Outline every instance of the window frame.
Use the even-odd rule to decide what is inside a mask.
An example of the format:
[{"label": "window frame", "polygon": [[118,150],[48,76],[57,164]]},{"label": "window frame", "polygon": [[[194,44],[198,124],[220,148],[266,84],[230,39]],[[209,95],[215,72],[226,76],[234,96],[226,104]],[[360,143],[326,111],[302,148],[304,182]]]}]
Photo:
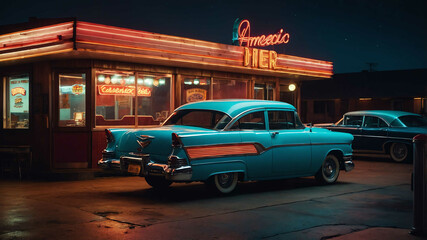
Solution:
[{"label": "window frame", "polygon": [[125,72],[133,73],[132,74],[135,78],[135,87],[138,87],[137,82],[138,76],[143,75],[162,75],[170,79],[169,88],[170,99],[169,100],[169,116],[166,116],[165,120],[159,124],[161,125],[172,114],[175,107],[175,93],[174,89],[176,84],[176,74],[161,72],[137,71],[132,71],[120,69],[98,68],[92,68],[92,83],[94,87],[91,93],[93,96],[91,100],[91,103],[93,107],[93,111],[91,111],[92,123],[92,129],[103,129],[111,127],[118,128],[137,128],[142,124],[138,124],[138,96],[136,90],[134,95],[132,97],[132,101],[134,102],[132,107],[134,122],[135,123],[130,125],[128,124],[124,125],[124,124],[117,125],[113,124],[105,125],[97,125],[96,122],[96,95],[98,90],[97,86],[98,86],[96,77],[97,75],[97,71]]},{"label": "window frame", "polygon": [[[264,109],[254,109],[246,112],[244,112],[237,116],[229,122],[225,128],[227,131],[267,131],[266,110]],[[247,115],[255,113],[256,112],[262,112],[263,116],[264,125],[264,129],[232,129],[233,125],[241,119]]]},{"label": "window frame", "polygon": [[[53,113],[51,122],[54,129],[60,130],[61,132],[86,131],[90,130],[91,128],[93,116],[92,115],[91,99],[92,97],[92,80],[91,82],[92,76],[91,69],[87,68],[66,69],[60,68],[53,70],[52,74],[53,74],[53,86],[51,90],[52,94],[52,108],[53,106],[52,115]],[[85,85],[86,90],[85,95],[86,95],[85,102],[85,110],[86,122],[85,126],[60,126],[59,123],[60,119],[59,112],[59,74],[85,74],[85,81],[86,87]]]},{"label": "window frame", "polygon": [[[268,109],[267,111],[268,125],[268,129],[269,131],[284,130],[290,130],[305,129],[305,127],[301,120],[299,119],[299,121],[301,125],[297,124],[297,117],[299,118],[297,113],[296,111],[289,109]],[[289,112],[292,114],[293,126],[292,128],[285,128],[275,129],[271,129],[270,124],[270,118],[269,113],[272,112]]]},{"label": "window frame", "polygon": [[[363,120],[363,122],[362,127],[365,128],[376,128],[380,129],[382,128],[386,128],[390,127],[390,124],[382,118],[378,116],[370,115],[364,115]],[[378,123],[378,127],[369,127],[365,126],[366,119],[369,117],[374,118],[375,118],[380,121],[381,121],[387,125],[383,127],[380,127],[379,125]]]},{"label": "window frame", "polygon": [[[2,116],[3,120],[0,129],[8,131],[16,131],[21,132],[30,131],[32,130],[33,122],[33,100],[32,102],[33,96],[33,76],[31,71],[15,71],[13,72],[7,72],[1,75],[0,74],[0,78],[2,81],[0,85],[0,92],[1,90],[3,96],[0,100],[0,106],[1,104],[3,110],[2,112]],[[6,88],[7,80],[8,80],[10,76],[23,75],[25,74],[28,75],[29,86],[28,87],[29,94],[28,99],[29,100],[28,107],[28,118],[29,122],[28,124],[28,128],[7,128],[5,127],[7,119],[7,109],[6,105],[8,102],[6,98],[10,95],[6,92],[7,86]]]}]

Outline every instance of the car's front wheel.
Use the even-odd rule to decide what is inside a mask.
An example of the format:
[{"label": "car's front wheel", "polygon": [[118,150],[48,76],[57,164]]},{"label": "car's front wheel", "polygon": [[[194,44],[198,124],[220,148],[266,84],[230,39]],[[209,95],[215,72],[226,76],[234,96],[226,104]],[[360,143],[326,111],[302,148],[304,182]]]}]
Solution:
[{"label": "car's front wheel", "polygon": [[392,143],[390,147],[390,156],[394,162],[402,162],[407,159],[409,151],[407,145],[403,143]]},{"label": "car's front wheel", "polygon": [[334,155],[331,154],[326,156],[321,167],[318,171],[315,176],[315,179],[319,182],[323,184],[330,184],[334,183],[338,179],[340,168],[338,158]]},{"label": "car's front wheel", "polygon": [[225,194],[231,193],[236,188],[238,180],[238,174],[239,173],[236,172],[232,173],[224,173],[215,175],[212,177],[206,182],[209,187],[212,188],[218,192],[218,193]]},{"label": "car's front wheel", "polygon": [[147,175],[149,176],[145,176],[145,179],[148,184],[154,188],[159,189],[164,189],[169,187],[172,183],[171,181],[167,180],[163,177],[157,176],[151,176]]}]

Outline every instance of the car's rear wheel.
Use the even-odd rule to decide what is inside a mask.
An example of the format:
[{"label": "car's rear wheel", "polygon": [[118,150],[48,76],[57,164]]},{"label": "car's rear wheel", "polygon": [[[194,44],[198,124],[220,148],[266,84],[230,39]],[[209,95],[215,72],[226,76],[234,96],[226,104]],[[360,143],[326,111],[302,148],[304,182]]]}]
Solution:
[{"label": "car's rear wheel", "polygon": [[210,188],[215,190],[219,193],[222,194],[226,194],[230,193],[235,190],[238,180],[238,174],[239,173],[236,172],[232,173],[224,173],[215,175],[209,179],[206,183]]},{"label": "car's rear wheel", "polygon": [[172,183],[171,181],[167,180],[163,177],[157,176],[151,176],[147,175],[149,176],[145,176],[145,179],[148,184],[154,188],[159,189],[165,189],[169,187]]},{"label": "car's rear wheel", "polygon": [[390,147],[390,156],[394,162],[402,162],[406,160],[408,156],[409,153],[407,145],[403,143],[392,143]]},{"label": "car's rear wheel", "polygon": [[338,179],[340,168],[339,162],[337,157],[335,155],[329,154],[325,158],[321,167],[318,171],[315,176],[315,179],[319,182],[323,184],[330,184],[334,183]]}]

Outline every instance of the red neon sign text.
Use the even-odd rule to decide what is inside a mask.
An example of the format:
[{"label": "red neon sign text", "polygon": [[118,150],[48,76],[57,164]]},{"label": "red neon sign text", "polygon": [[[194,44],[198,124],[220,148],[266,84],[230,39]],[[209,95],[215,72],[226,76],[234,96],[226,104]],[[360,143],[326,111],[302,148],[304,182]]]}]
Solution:
[{"label": "red neon sign text", "polygon": [[[100,95],[117,95],[134,96],[135,94],[135,87],[133,86],[116,86],[104,85],[100,85],[99,84],[98,89]],[[151,88],[147,87],[138,87],[138,96],[142,96],[149,97],[151,96]]]},{"label": "red neon sign text", "polygon": [[261,47],[280,44],[285,44],[289,42],[290,38],[290,37],[289,33],[284,33],[284,31],[282,28],[278,33],[274,34],[264,35],[253,37],[250,36],[250,24],[248,20],[242,20],[239,25],[238,30],[238,38],[240,46],[253,47],[259,46]]}]

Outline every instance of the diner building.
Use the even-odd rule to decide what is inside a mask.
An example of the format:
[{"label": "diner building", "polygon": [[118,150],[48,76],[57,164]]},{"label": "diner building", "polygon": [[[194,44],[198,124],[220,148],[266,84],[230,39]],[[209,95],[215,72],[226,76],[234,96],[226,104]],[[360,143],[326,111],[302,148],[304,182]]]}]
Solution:
[{"label": "diner building", "polygon": [[332,62],[281,54],[266,49],[222,44],[217,43],[79,21],[73,18],[61,19],[33,19],[26,23],[0,26],[0,76],[2,80],[0,90],[3,121],[0,128],[0,154],[4,171],[8,166],[3,159],[15,159],[21,167],[41,174],[63,169],[95,169],[106,145],[105,128],[139,128],[160,124],[176,107],[190,102],[217,99],[265,99],[289,102],[299,107],[301,82],[331,78],[332,74]]}]

